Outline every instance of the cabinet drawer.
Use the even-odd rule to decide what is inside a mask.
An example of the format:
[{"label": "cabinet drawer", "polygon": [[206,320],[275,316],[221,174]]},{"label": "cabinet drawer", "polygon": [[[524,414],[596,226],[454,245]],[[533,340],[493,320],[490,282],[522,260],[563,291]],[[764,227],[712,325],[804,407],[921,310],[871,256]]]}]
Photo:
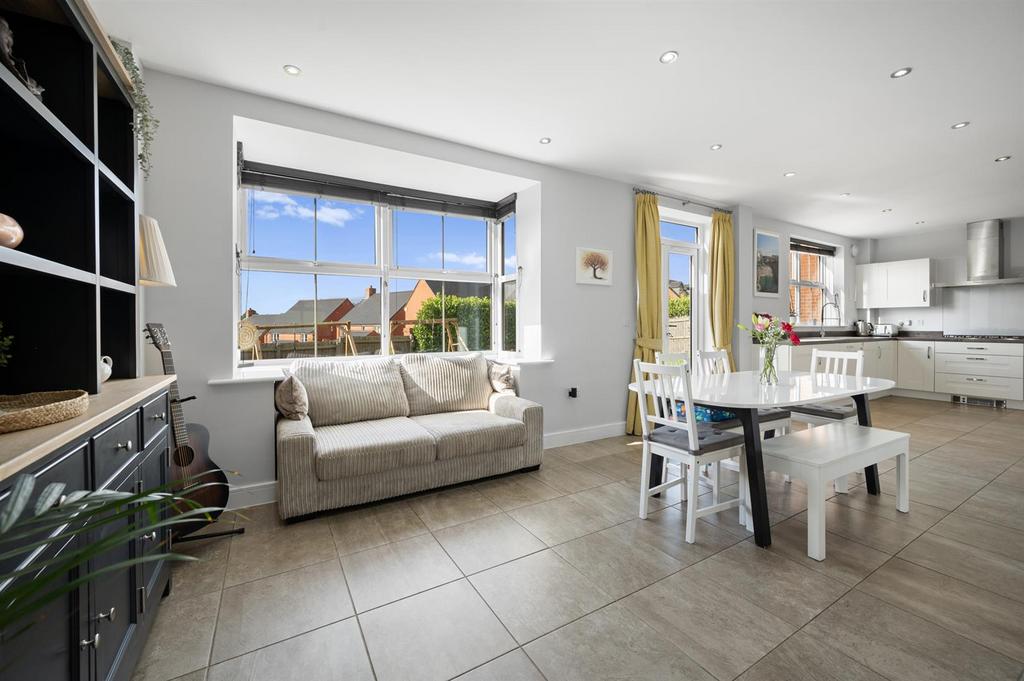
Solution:
[{"label": "cabinet drawer", "polygon": [[1004,400],[1024,400],[1024,380],[1017,378],[1013,378],[986,376],[969,376],[935,372],[935,392],[947,393],[970,396]]},{"label": "cabinet drawer", "polygon": [[1024,378],[1024,358],[996,355],[937,353],[935,372],[951,374],[960,374],[972,376],[1000,376],[1008,378]]},{"label": "cabinet drawer", "polygon": [[144,446],[148,446],[163,430],[167,425],[169,421],[168,394],[164,393],[157,398],[145,404],[142,408],[142,425]]},{"label": "cabinet drawer", "polygon": [[935,342],[936,352],[956,354],[989,355],[1024,357],[1024,344],[1014,343],[956,342],[939,341]]},{"label": "cabinet drawer", "polygon": [[139,441],[139,411],[135,410],[117,422],[93,437],[93,482],[97,489],[105,485],[116,472],[132,461],[141,449]]}]

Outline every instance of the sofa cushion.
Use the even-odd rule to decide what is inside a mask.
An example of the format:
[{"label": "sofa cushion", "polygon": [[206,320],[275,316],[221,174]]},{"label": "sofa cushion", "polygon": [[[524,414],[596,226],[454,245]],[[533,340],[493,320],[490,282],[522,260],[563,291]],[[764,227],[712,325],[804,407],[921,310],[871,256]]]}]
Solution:
[{"label": "sofa cushion", "polygon": [[316,473],[319,480],[331,480],[382,472],[397,468],[419,465],[436,461],[436,451],[434,438],[427,430],[407,417],[390,418],[319,427],[314,430],[316,445]]},{"label": "sofa cushion", "polygon": [[436,442],[438,460],[451,459],[486,452],[513,448],[524,444],[526,437],[526,425],[521,421],[496,415],[488,411],[479,411],[473,410],[441,413],[415,416],[410,419],[430,433]]},{"label": "sofa cushion", "polygon": [[299,360],[292,365],[292,372],[303,384],[308,395],[310,420],[315,427],[409,415],[409,404],[406,398],[400,369],[394,360],[387,358],[375,358],[357,361]]},{"label": "sofa cushion", "polygon": [[402,357],[401,372],[409,407],[409,416],[415,416],[445,412],[486,409],[492,389],[486,359],[480,354],[444,357],[426,354],[409,354]]},{"label": "sofa cushion", "polygon": [[295,375],[289,375],[277,387],[275,391],[275,404],[280,414],[285,418],[292,420],[300,420],[308,416],[308,398],[305,388]]}]

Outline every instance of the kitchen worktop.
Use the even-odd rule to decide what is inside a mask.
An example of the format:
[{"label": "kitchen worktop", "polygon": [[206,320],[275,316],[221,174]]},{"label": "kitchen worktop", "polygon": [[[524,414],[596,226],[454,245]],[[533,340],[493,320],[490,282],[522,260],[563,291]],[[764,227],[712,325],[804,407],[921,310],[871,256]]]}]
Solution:
[{"label": "kitchen worktop", "polygon": [[[880,336],[861,336],[853,335],[820,337],[816,335],[800,335],[801,344],[810,345],[841,344],[863,342],[907,340],[930,341],[937,341],[973,343],[1022,343],[1020,339],[976,338],[956,338],[946,337],[940,332],[913,332],[909,333],[903,333],[896,337]],[[785,344],[789,346],[788,340]]]}]

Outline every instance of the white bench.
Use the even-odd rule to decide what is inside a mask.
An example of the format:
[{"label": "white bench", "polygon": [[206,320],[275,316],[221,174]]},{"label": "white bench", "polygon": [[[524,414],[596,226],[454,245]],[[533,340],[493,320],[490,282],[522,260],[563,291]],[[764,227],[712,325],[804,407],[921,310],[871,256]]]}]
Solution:
[{"label": "white bench", "polygon": [[[807,485],[808,507],[807,514],[808,536],[808,556],[818,561],[825,560],[826,529],[825,525],[826,491],[829,482],[893,457],[897,457],[897,509],[901,512],[909,512],[909,434],[842,422],[835,422],[765,440],[762,445],[764,470],[773,470],[805,481]],[[747,505],[745,490],[740,489],[744,497],[743,506]]]}]

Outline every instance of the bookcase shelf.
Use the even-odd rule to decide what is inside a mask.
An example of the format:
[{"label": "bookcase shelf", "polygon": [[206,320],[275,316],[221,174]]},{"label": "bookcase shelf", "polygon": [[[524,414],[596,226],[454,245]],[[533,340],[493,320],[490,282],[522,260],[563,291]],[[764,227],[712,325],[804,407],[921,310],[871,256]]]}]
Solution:
[{"label": "bookcase shelf", "polygon": [[5,303],[0,309],[5,334],[14,336],[9,367],[0,370],[0,394],[77,388],[99,392],[99,357],[105,353],[114,359],[114,377],[126,378],[138,376],[137,261],[136,147],[133,129],[134,109],[128,84],[108,41],[79,0],[0,0],[0,15],[9,25],[14,37],[13,54],[24,63],[24,71],[44,89],[40,98],[30,91],[21,75],[0,62],[0,109],[3,113],[0,140],[4,161],[0,166],[0,212],[16,219],[25,231],[24,239],[16,250],[0,248],[0,290],[5,291]]}]

